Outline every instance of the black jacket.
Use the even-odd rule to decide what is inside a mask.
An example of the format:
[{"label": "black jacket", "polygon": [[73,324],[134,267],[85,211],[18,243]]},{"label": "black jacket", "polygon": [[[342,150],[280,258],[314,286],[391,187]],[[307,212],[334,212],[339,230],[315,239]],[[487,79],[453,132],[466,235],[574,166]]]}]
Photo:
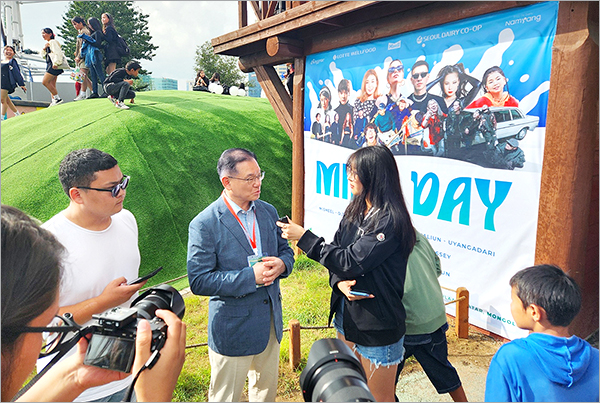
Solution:
[{"label": "black jacket", "polygon": [[[343,218],[331,244],[325,243],[323,238],[318,237],[308,230],[298,242],[298,246],[312,259],[320,262],[329,270],[332,289],[329,322],[339,303],[344,303],[343,328],[347,340],[366,346],[382,346],[392,344],[400,340],[404,334],[406,313],[402,303],[406,271],[407,257],[402,252],[399,238],[393,232],[392,224],[388,214],[380,211],[364,221],[360,227]],[[349,301],[339,290],[336,285],[340,280],[357,280],[353,289],[370,292],[375,298],[356,301]],[[363,228],[371,227],[363,233]]]},{"label": "black jacket", "polygon": [[107,26],[104,35],[104,39],[106,43],[104,48],[105,58],[107,62],[111,60],[115,61],[116,60],[120,60],[121,58],[118,53],[117,46],[118,35],[116,30],[111,26]]},{"label": "black jacket", "polygon": [[103,84],[116,83],[122,82],[123,80],[127,78],[132,78],[127,74],[127,70],[124,68],[119,68],[115,70],[104,80]]}]

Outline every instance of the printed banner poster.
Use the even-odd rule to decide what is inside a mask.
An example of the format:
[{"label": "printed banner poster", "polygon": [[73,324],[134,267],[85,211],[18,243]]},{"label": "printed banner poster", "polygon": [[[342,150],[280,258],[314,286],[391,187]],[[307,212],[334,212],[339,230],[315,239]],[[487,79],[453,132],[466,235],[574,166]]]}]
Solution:
[{"label": "printed banner poster", "polygon": [[[451,289],[466,287],[470,294],[469,323],[511,339],[528,334],[517,327],[510,313],[510,277],[520,269],[533,265],[534,259],[551,62],[551,51],[556,29],[558,2],[551,2],[517,8],[312,55],[306,58],[304,127],[305,133],[305,225],[330,243],[351,197],[346,176],[345,162],[354,149],[379,144],[389,147],[396,157],[403,191],[415,227],[428,238],[442,262],[441,286]],[[443,290],[446,301],[455,300],[455,292]],[[455,315],[455,303],[446,306],[449,314]]]}]

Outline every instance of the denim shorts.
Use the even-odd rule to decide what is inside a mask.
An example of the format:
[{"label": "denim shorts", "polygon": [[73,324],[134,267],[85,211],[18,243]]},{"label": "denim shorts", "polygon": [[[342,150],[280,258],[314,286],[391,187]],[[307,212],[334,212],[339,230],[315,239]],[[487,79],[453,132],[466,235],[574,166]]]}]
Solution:
[{"label": "denim shorts", "polygon": [[[381,366],[389,367],[401,363],[403,360],[405,350],[404,347],[404,335],[400,340],[392,344],[383,346],[365,346],[354,343],[354,351],[357,352],[363,357],[367,359],[377,368]],[[333,324],[337,331],[345,337],[343,329],[343,302],[342,307],[336,312],[333,320]]]}]

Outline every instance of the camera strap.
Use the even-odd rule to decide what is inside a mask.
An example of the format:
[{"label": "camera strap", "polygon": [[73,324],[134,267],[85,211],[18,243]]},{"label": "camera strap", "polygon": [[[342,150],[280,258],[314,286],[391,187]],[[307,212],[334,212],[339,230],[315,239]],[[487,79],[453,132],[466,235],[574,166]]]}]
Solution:
[{"label": "camera strap", "polygon": [[84,329],[77,331],[73,337],[59,346],[57,348],[57,352],[50,362],[39,372],[20,390],[18,392],[11,401],[15,401],[19,398],[25,393],[49,370],[61,359],[65,356],[65,354],[73,348],[77,344],[80,339],[91,332],[92,326]]}]

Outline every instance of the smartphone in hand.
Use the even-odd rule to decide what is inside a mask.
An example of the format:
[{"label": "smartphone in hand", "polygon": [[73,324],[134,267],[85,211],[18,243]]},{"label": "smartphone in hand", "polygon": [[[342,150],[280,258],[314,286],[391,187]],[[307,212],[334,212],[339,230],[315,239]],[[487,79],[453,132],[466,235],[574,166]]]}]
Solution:
[{"label": "smartphone in hand", "polygon": [[278,217],[278,221],[288,224],[286,223],[289,223],[289,218],[287,215],[279,218]]},{"label": "smartphone in hand", "polygon": [[144,281],[149,279],[154,276],[164,268],[161,265],[160,267],[148,274],[144,276],[140,277],[137,278],[127,283],[127,285],[132,285],[137,284]]},{"label": "smartphone in hand", "polygon": [[356,290],[350,290],[350,294],[353,295],[357,296],[368,297],[371,295],[370,293],[366,291]]}]

